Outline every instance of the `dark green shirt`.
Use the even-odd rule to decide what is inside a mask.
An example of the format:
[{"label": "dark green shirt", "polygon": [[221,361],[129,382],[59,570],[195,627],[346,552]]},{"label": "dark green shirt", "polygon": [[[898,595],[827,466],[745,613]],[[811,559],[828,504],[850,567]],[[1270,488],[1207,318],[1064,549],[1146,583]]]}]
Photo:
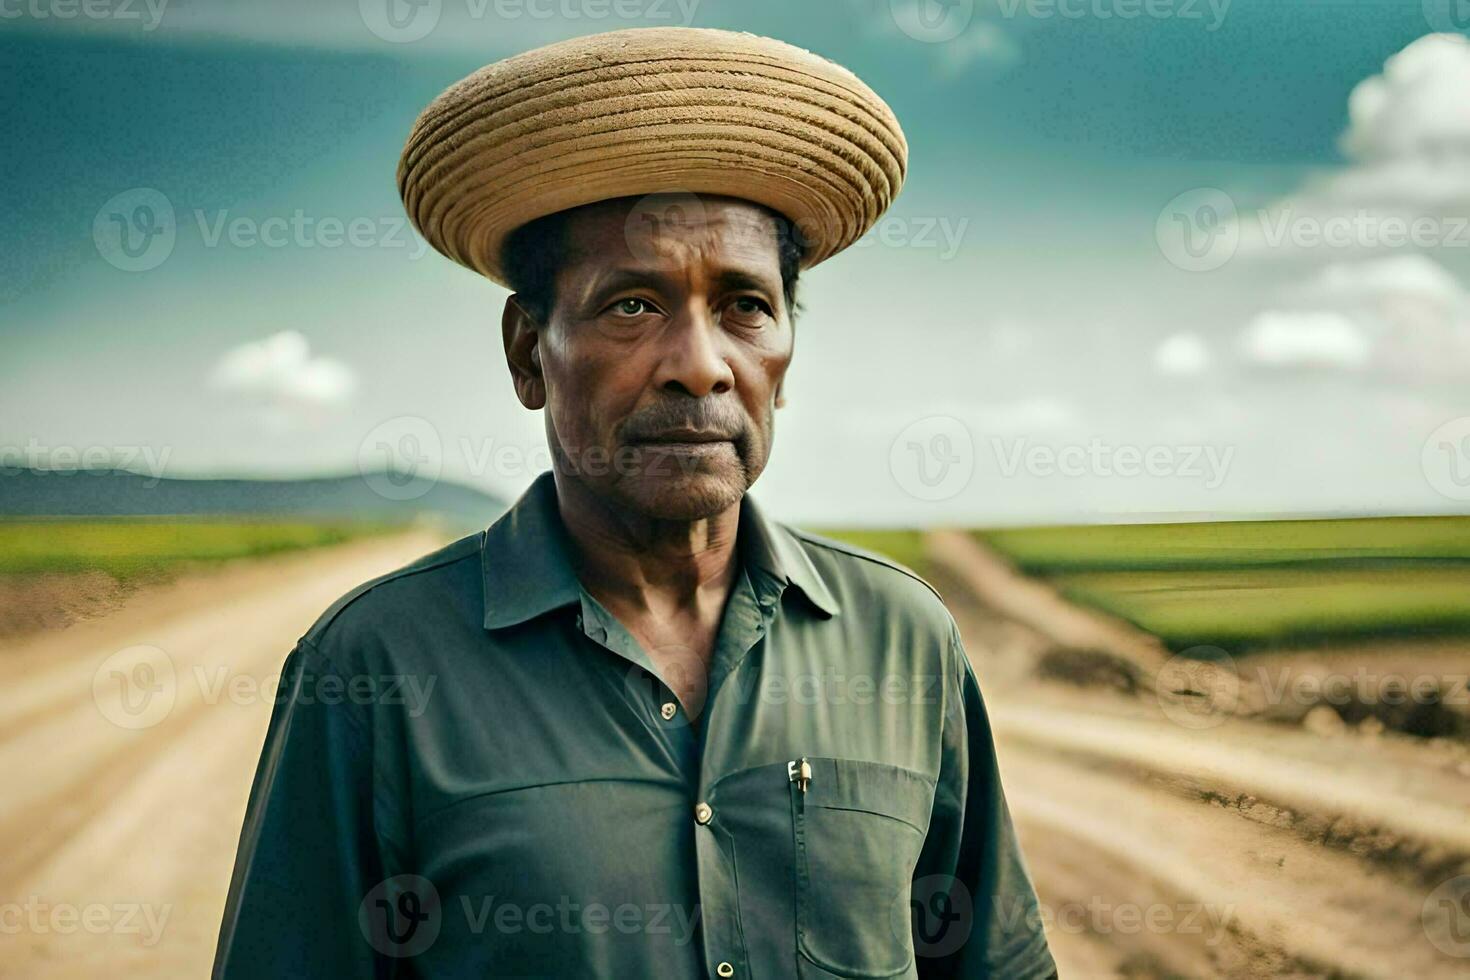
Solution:
[{"label": "dark green shirt", "polygon": [[1002,793],[986,712],[952,617],[927,583],[887,560],[768,521],[746,496],[736,537],[741,568],[720,625],[702,717],[690,720],[633,636],[579,584],[548,472],[492,527],[354,590],[326,611],[289,656],[250,799],[217,953],[216,975],[234,978],[445,977],[1048,977],[1054,970]]}]

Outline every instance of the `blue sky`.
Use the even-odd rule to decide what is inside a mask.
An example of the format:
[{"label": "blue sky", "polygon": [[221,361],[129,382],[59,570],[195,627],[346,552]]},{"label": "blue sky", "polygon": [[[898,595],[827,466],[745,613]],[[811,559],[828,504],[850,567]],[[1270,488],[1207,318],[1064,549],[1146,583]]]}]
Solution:
[{"label": "blue sky", "polygon": [[[526,485],[545,459],[539,418],[514,401],[498,342],[503,291],[435,255],[405,228],[393,180],[397,154],[418,110],[441,89],[481,64],[554,39],[605,29],[686,23],[767,33],[842,61],[891,102],[911,143],[909,183],[873,237],[803,277],[803,315],[773,462],[756,493],[791,520],[921,524],[1464,510],[1470,500],[1470,234],[1470,50],[1444,2],[1316,2],[1301,0],[860,0],[806,4],[713,0],[426,0],[389,22],[387,0],[317,3],[94,0],[89,17],[67,0],[0,2],[0,58],[12,95],[0,107],[8,147],[0,240],[9,268],[0,283],[0,450],[66,465],[68,449],[151,457],[171,475],[339,473],[401,448],[449,476],[508,496]],[[137,257],[120,251],[117,219],[169,230]]]}]

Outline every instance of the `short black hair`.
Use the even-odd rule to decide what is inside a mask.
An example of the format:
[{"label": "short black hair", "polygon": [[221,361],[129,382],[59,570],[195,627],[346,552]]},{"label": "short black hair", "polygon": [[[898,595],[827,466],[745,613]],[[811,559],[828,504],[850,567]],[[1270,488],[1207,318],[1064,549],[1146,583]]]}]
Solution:
[{"label": "short black hair", "polygon": [[[526,313],[539,324],[545,324],[554,304],[555,280],[565,254],[565,236],[569,217],[578,209],[572,208],[541,217],[519,227],[506,237],[502,250],[502,269],[508,284]],[[794,320],[797,310],[797,284],[805,246],[794,223],[784,215],[760,205],[773,219],[776,229],[779,266],[784,300],[789,316]]]}]

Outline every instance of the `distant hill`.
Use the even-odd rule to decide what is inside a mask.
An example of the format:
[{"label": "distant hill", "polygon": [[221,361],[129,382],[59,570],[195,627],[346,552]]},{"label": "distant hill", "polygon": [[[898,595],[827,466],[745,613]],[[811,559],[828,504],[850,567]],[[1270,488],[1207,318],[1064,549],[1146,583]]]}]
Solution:
[{"label": "distant hill", "polygon": [[159,478],[118,470],[84,470],[67,473],[32,469],[0,470],[0,516],[79,516],[250,515],[305,519],[407,521],[431,514],[453,527],[485,527],[506,510],[506,502],[484,492],[446,481],[411,480],[397,483],[386,474],[350,475],[296,480]]}]

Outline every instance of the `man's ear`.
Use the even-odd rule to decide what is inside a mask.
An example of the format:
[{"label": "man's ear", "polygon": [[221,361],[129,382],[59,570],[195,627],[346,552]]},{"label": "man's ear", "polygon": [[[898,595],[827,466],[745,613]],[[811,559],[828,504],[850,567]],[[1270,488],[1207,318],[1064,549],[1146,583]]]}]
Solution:
[{"label": "man's ear", "polygon": [[539,351],[539,326],[523,307],[517,294],[507,299],[502,315],[502,332],[507,362],[519,400],[527,409],[538,410],[545,406],[546,392]]}]

